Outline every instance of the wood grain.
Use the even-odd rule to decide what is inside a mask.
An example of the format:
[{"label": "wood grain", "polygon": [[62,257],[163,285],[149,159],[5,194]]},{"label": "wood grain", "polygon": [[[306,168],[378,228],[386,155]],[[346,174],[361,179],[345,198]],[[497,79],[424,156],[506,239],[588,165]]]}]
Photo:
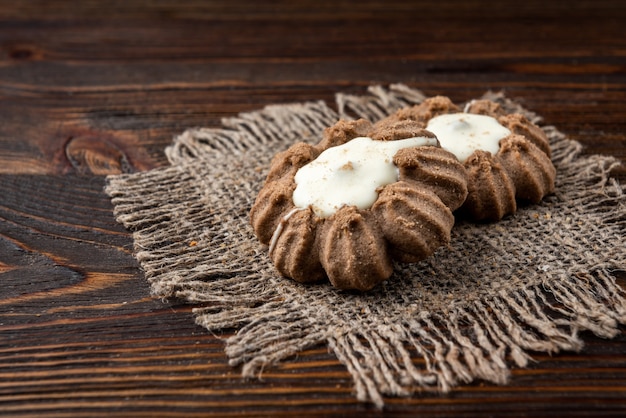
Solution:
[{"label": "wood grain", "polygon": [[[0,0],[0,381],[0,416],[275,416],[382,415],[376,410],[353,399],[349,374],[324,347],[313,347],[285,364],[264,371],[260,380],[241,380],[239,369],[228,366],[221,340],[234,330],[215,336],[193,323],[191,308],[179,302],[154,300],[133,256],[131,234],[114,221],[110,201],[103,192],[104,174],[144,170],[167,164],[163,151],[174,136],[191,126],[218,126],[221,118],[275,103],[332,99],[336,91],[362,94],[368,85],[403,82],[431,94],[444,94],[459,102],[478,96],[490,89],[503,91],[585,146],[585,153],[606,153],[626,162],[626,6],[617,1],[519,2],[466,0],[445,2],[314,2],[96,1],[66,2],[59,0],[20,2]],[[475,382],[444,396],[424,392],[408,399],[388,399],[385,414],[403,416],[549,415],[566,416],[618,416],[626,413],[626,329],[612,341],[584,335],[586,346],[581,353],[535,354],[536,363],[523,370],[515,370],[507,387]],[[626,181],[626,169],[618,168],[614,176]]]}]

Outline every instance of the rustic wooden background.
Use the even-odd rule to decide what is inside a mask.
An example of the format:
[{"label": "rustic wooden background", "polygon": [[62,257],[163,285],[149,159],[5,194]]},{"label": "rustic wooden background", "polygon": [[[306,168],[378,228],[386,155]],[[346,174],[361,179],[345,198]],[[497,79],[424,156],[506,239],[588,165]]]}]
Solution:
[{"label": "rustic wooden background", "polygon": [[[489,89],[502,90],[587,147],[584,152],[610,154],[626,162],[626,3],[619,1],[379,1],[155,1],[0,1],[0,416],[70,416],[351,415],[376,416],[384,413],[354,400],[349,375],[324,346],[310,349],[281,366],[265,370],[261,380],[241,380],[239,369],[228,367],[221,339],[194,324],[189,305],[153,299],[132,252],[130,234],[114,221],[110,202],[102,190],[105,174],[145,170],[166,164],[163,151],[173,136],[192,126],[218,126],[220,118],[273,103],[324,99],[331,102],[336,91],[363,93],[367,85],[403,82],[431,94],[444,94],[459,102],[475,97]],[[586,346],[582,353],[538,354],[529,369],[515,370],[508,387],[476,382],[445,396],[425,394],[408,399],[388,399],[385,414],[414,416],[518,415],[598,416],[626,414],[626,328],[610,342],[585,334]],[[626,182],[626,168],[613,173]]]}]

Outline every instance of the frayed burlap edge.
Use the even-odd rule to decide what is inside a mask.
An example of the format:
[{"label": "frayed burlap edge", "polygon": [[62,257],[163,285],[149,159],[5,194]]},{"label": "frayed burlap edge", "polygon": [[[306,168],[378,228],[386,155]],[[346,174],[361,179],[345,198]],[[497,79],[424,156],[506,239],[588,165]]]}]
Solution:
[{"label": "frayed burlap edge", "polygon": [[[356,398],[383,407],[383,396],[408,396],[420,390],[448,391],[456,385],[479,379],[501,384],[507,382],[511,366],[526,367],[531,353],[581,349],[580,331],[588,330],[601,337],[612,338],[626,321],[626,294],[615,282],[614,271],[626,271],[626,252],[622,244],[626,218],[626,198],[623,187],[608,174],[618,162],[612,157],[580,156],[581,146],[549,126],[543,127],[550,138],[558,174],[556,194],[539,205],[521,210],[512,219],[496,224],[475,226],[460,222],[452,233],[457,244],[468,240],[490,249],[503,268],[489,270],[484,277],[493,279],[489,287],[463,290],[457,283],[438,286],[436,278],[446,278],[443,266],[465,249],[462,245],[438,252],[431,260],[411,268],[398,267],[397,278],[420,276],[429,285],[421,289],[421,281],[404,284],[393,280],[365,295],[334,291],[330,286],[302,286],[276,276],[264,249],[255,241],[246,219],[272,155],[298,140],[317,142],[323,129],[339,118],[364,117],[374,121],[404,106],[419,103],[425,98],[420,92],[398,84],[387,88],[371,87],[368,95],[337,94],[337,112],[321,102],[272,106],[223,121],[224,129],[188,129],[165,151],[172,166],[144,173],[109,177],[106,191],[111,195],[117,220],[133,231],[136,253],[156,296],[181,298],[204,306],[194,310],[198,323],[212,331],[235,327],[238,331],[226,340],[226,352],[233,366],[241,365],[245,377],[257,376],[263,369],[312,346],[325,343],[353,376]],[[554,237],[539,254],[524,254],[532,268],[513,262],[497,242],[516,221]],[[489,98],[538,122],[539,117],[499,94],[486,93]],[[571,261],[566,250],[569,245],[575,254],[587,252],[579,263]],[[432,302],[438,309],[429,309],[422,300]],[[523,247],[527,238],[513,236]]]}]

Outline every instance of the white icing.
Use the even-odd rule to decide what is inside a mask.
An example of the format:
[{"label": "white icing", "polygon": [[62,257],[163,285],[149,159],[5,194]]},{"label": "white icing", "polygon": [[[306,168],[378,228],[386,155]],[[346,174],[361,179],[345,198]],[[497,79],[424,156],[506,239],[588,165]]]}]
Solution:
[{"label": "white icing", "polygon": [[510,130],[503,126],[494,118],[489,116],[483,115],[463,113],[457,113],[453,114],[445,114],[432,118],[428,123],[426,129],[434,133],[440,141],[441,147],[452,153],[463,163],[475,150],[480,150],[487,151],[495,155],[499,150],[499,141],[503,138],[511,134]]},{"label": "white icing", "polygon": [[464,107],[463,112],[465,112],[467,113],[470,108],[476,101],[475,99],[470,100],[472,101],[467,102],[465,106]]},{"label": "white icing", "polygon": [[426,137],[416,137],[393,141],[379,141],[366,137],[358,137],[342,145],[329,148],[323,152],[313,161],[299,169],[295,176],[296,189],[293,194],[293,201],[296,207],[301,208],[311,207],[316,215],[323,218],[330,216],[343,206],[355,206],[361,209],[370,208],[377,198],[379,188],[398,180],[399,170],[393,163],[393,157],[399,149],[429,145],[437,146],[437,139]]},{"label": "white icing", "polygon": [[294,208],[284,216],[278,224],[272,235],[268,251],[270,255],[272,254],[278,241],[289,218],[302,209],[300,208]]}]

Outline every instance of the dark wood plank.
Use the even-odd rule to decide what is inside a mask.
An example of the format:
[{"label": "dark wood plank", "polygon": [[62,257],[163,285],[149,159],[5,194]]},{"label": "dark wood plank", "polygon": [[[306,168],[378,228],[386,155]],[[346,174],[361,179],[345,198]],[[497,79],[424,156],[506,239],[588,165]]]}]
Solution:
[{"label": "dark wood plank", "polygon": [[[19,416],[228,416],[382,415],[376,410],[353,399],[349,375],[325,347],[315,347],[284,364],[264,371],[261,380],[241,380],[239,369],[228,366],[221,339],[234,331],[216,337],[193,323],[191,308],[179,302],[154,300],[133,256],[131,235],[113,220],[111,204],[103,192],[104,174],[148,169],[167,164],[162,149],[188,126],[218,126],[221,118],[282,101],[331,100],[336,91],[363,93],[367,85],[404,82],[429,94],[444,94],[462,102],[490,89],[502,90],[587,147],[584,152],[613,155],[626,162],[626,6],[618,1],[522,2],[458,0],[449,2],[225,2],[184,1],[66,2],[58,0],[15,2],[0,0],[0,357],[0,415]],[[626,329],[615,340],[604,340],[585,334],[586,346],[580,354],[534,355],[538,362],[523,370],[514,370],[509,386],[497,386],[477,381],[446,396],[424,393],[408,399],[388,399],[386,412],[393,415],[451,416],[510,415],[608,416],[626,413]],[[614,176],[626,181],[626,169],[620,168]]]},{"label": "dark wood plank", "polygon": [[[560,3],[547,8],[540,2],[525,2],[512,8],[498,1],[488,13],[480,12],[489,6],[456,1],[443,6],[426,2],[416,5],[363,2],[356,9],[346,2],[298,6],[272,5],[248,14],[245,4],[222,6],[193,1],[179,7],[169,2],[145,5],[135,1],[112,9],[98,2],[83,2],[74,8],[55,1],[17,7],[8,2],[0,10],[0,42],[4,65],[0,67],[4,104],[0,122],[0,136],[5,157],[0,160],[0,171],[9,172],[52,173],[83,171],[90,165],[81,161],[85,141],[98,141],[100,146],[84,159],[96,159],[94,171],[144,169],[165,163],[161,149],[188,125],[219,125],[219,118],[279,101],[331,99],[333,91],[350,89],[359,90],[372,83],[408,82],[434,94],[447,94],[462,101],[491,89],[503,89],[521,98],[536,98],[528,104],[570,134],[580,134],[569,127],[578,111],[571,108],[576,95],[596,102],[595,109],[606,110],[597,101],[623,100],[625,65],[622,26],[623,6],[611,1],[583,3],[576,7]],[[603,132],[608,136],[624,133],[624,124],[612,122]],[[588,118],[585,123],[594,126],[606,123]],[[552,121],[552,114],[567,116]]]}]

